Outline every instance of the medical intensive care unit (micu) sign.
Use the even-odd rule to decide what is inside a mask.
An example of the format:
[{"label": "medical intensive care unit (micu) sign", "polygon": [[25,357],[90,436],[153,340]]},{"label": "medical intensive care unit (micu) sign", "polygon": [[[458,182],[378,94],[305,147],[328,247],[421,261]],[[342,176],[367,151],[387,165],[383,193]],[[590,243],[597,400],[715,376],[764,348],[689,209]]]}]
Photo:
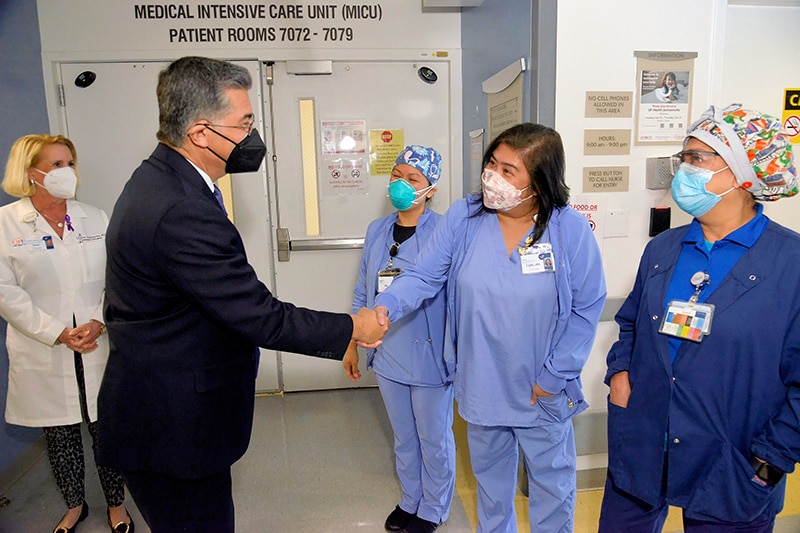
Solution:
[{"label": "medical intensive care unit (micu) sign", "polygon": [[[74,0],[66,10],[61,3],[44,0],[39,0],[38,5],[42,30],[43,53],[54,52],[92,51],[107,56],[110,51],[172,50],[237,49],[369,49],[430,48],[429,56],[436,57],[436,51],[461,46],[454,37],[459,37],[459,29],[453,23],[452,13],[422,12],[421,3],[394,0],[374,3],[358,3],[343,1],[309,2],[304,3],[251,1],[227,2],[188,1],[179,3],[145,3],[129,1],[99,2],[95,0]],[[75,32],[74,27],[80,27],[83,31]],[[403,27],[414,31],[401,31]]]},{"label": "medical intensive care unit (micu) sign", "polygon": [[[263,43],[286,42],[311,42],[321,40],[325,42],[347,41],[352,42],[356,36],[353,26],[347,23],[354,21],[372,20],[381,21],[383,7],[379,4],[355,4],[338,6],[334,4],[252,4],[199,4],[194,6],[187,4],[136,4],[134,8],[134,19],[139,20],[214,21],[231,20],[262,22],[271,21],[271,25],[224,26],[173,27],[168,30],[169,42],[259,42]],[[308,21],[321,21],[323,25],[311,27],[304,25]],[[301,20],[304,24],[292,24]]]}]

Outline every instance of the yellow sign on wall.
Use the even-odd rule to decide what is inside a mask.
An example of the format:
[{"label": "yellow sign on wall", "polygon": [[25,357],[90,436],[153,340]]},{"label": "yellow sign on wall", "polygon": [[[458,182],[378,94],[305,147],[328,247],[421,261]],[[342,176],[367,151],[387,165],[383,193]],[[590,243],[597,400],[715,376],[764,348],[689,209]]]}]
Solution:
[{"label": "yellow sign on wall", "polygon": [[785,95],[782,116],[782,123],[785,131],[793,144],[800,144],[800,88],[789,88],[785,90]]},{"label": "yellow sign on wall", "polygon": [[404,129],[395,130],[373,129],[369,133],[370,169],[369,171],[372,176],[390,175],[397,157],[400,152],[404,147]]}]

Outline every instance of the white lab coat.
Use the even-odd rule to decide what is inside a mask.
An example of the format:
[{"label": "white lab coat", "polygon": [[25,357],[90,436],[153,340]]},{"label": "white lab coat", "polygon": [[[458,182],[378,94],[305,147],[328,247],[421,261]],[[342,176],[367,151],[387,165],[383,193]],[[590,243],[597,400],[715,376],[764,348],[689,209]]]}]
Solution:
[{"label": "white lab coat", "polygon": [[[67,209],[74,231],[64,228],[63,241],[52,229],[45,219],[36,212],[29,198],[23,198],[18,201],[0,208],[0,315],[8,322],[6,345],[9,357],[9,379],[5,418],[8,423],[34,427],[67,425],[81,422],[82,417],[73,351],[63,345],[53,345],[65,327],[73,327],[73,315],[78,326],[93,319],[103,322],[102,313],[106,256],[104,240],[109,217],[100,209],[72,200],[67,200]],[[91,422],[97,420],[97,395],[108,356],[108,337],[104,334],[98,338],[98,348],[83,355],[88,414]]]}]

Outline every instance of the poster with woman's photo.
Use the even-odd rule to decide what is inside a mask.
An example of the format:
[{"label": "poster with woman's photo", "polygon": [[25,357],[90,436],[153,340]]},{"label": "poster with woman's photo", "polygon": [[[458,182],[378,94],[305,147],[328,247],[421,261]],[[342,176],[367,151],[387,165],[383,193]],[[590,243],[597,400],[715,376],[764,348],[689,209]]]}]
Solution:
[{"label": "poster with woman's photo", "polygon": [[683,140],[690,116],[690,111],[693,65],[697,53],[683,52],[636,52],[637,62],[637,85],[636,144],[670,144],[679,143]]}]

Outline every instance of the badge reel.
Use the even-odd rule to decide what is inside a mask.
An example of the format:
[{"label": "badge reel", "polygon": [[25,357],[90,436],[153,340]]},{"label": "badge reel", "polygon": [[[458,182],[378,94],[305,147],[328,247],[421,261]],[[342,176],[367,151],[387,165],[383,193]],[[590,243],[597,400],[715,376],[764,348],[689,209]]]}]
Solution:
[{"label": "badge reel", "polygon": [[659,332],[675,337],[696,342],[701,342],[704,336],[710,334],[712,320],[715,308],[713,304],[697,302],[700,293],[704,286],[710,283],[708,273],[699,271],[691,276],[691,282],[695,287],[695,294],[687,301],[674,300],[669,302]]},{"label": "badge reel", "polygon": [[520,255],[520,261],[522,274],[535,274],[555,272],[555,261],[551,243],[539,243],[531,246],[532,238],[528,237],[526,240],[526,246],[520,246],[517,251]]},{"label": "badge reel", "polygon": [[380,294],[388,288],[394,279],[396,277],[402,273],[401,269],[393,267],[393,259],[398,253],[400,244],[396,241],[390,248],[389,253],[390,257],[386,268],[378,272],[378,283],[377,292]]}]

